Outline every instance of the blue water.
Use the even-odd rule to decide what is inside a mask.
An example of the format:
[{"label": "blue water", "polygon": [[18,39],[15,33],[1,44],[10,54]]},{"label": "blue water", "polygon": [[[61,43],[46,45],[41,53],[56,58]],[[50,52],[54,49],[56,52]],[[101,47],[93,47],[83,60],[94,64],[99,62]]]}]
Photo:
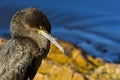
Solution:
[{"label": "blue water", "polygon": [[[50,21],[52,25],[52,32],[53,36],[58,38],[61,39],[69,41],[74,43],[88,53],[93,56],[98,57],[110,62],[120,62],[120,17],[120,1],[118,0],[113,1],[113,0],[88,0],[57,0],[22,0],[24,1],[18,0],[11,0],[13,1],[7,0],[1,0],[0,3],[0,37],[4,36],[8,36],[10,35],[9,26],[11,18],[15,12],[26,7],[36,7],[40,9],[46,14]],[[11,37],[6,37],[9,38]]]}]

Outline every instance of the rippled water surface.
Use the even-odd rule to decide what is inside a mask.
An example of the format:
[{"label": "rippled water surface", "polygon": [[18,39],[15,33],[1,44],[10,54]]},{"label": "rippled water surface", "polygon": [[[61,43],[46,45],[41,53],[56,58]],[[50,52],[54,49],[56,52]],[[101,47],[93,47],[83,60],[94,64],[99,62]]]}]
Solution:
[{"label": "rippled water surface", "polygon": [[5,37],[10,38],[9,36],[10,34],[9,25],[11,18],[15,12],[21,9],[28,7],[36,7],[40,9],[46,14],[50,21],[52,25],[52,34],[56,37],[60,39],[61,39],[73,42],[74,43],[78,46],[80,47],[88,53],[94,56],[102,58],[105,60],[112,62],[120,62],[120,17],[120,7],[119,3],[120,1],[108,1],[110,0],[103,1],[105,0],[95,1],[96,0],[90,1],[86,0],[82,1],[76,0],[77,1],[67,0],[68,1],[62,0],[58,1],[54,0],[48,1],[50,0],[40,0],[42,1],[36,0],[31,0],[27,1],[27,0],[22,1],[12,0],[12,2],[11,2],[8,0],[3,0],[5,1],[0,1],[1,5],[0,6],[0,37]]}]

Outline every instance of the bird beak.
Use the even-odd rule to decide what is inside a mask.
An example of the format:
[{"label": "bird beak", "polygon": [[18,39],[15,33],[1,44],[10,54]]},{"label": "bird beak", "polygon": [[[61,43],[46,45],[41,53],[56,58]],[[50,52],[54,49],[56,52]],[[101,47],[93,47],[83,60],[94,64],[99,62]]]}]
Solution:
[{"label": "bird beak", "polygon": [[64,50],[62,46],[58,43],[54,37],[45,31],[40,29],[39,31],[38,29],[38,33],[45,37],[46,38],[52,43],[61,51],[64,53]]}]

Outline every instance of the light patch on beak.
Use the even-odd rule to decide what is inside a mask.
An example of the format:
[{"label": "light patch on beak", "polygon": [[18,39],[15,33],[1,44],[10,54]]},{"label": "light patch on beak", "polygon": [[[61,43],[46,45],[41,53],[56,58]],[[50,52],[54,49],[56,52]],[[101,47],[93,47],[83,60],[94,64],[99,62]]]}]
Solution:
[{"label": "light patch on beak", "polygon": [[45,37],[46,38],[52,43],[61,51],[64,53],[64,50],[62,46],[56,41],[54,37],[51,36],[53,35],[48,34],[46,31],[42,30],[38,30],[38,33]]}]

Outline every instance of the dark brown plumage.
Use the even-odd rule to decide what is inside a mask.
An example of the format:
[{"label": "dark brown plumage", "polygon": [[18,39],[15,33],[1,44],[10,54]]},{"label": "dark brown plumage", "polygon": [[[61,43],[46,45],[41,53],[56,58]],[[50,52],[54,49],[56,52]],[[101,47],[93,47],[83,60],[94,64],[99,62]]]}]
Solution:
[{"label": "dark brown plumage", "polygon": [[40,64],[43,58],[46,57],[47,54],[49,50],[50,44],[50,42],[44,37],[37,32],[40,28],[40,26],[42,30],[43,29],[49,33],[50,33],[51,27],[50,28],[50,23],[45,15],[39,10],[35,8],[27,8],[17,12],[13,17],[11,21],[10,27],[12,39],[11,39],[7,42],[1,47],[0,48],[0,80],[27,80],[28,78],[31,80],[33,79]]}]

